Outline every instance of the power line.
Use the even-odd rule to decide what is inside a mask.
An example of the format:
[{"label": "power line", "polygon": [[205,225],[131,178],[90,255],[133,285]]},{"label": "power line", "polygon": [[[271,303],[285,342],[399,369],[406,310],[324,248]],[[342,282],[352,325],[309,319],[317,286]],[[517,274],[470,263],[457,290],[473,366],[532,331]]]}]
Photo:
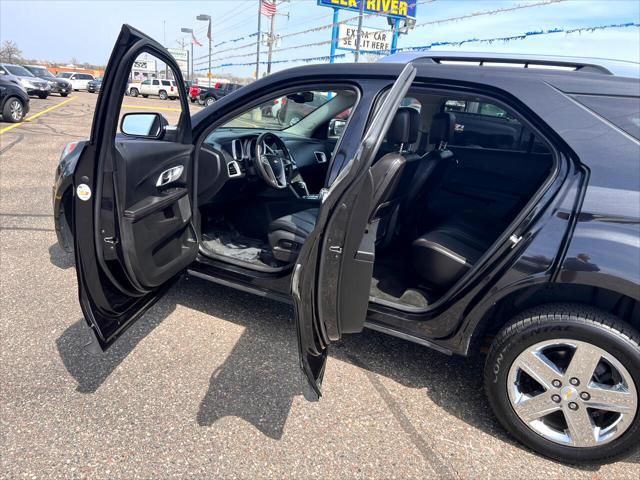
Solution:
[{"label": "power line", "polygon": [[[420,27],[457,21],[483,16],[504,13],[528,8],[551,5],[567,1],[568,0],[544,0],[534,3],[526,3],[513,6],[482,11],[474,12],[469,14],[426,22],[415,25]],[[339,41],[340,39],[309,43],[307,44],[300,44],[273,50],[273,53],[294,49],[326,45]],[[285,35],[280,36],[280,39],[291,37],[314,31],[318,31],[334,27],[332,22],[332,24],[323,25]],[[214,54],[214,57],[225,52],[239,50],[251,46],[255,46],[257,42],[252,43],[234,48],[230,48]],[[217,61],[232,58],[239,58],[251,56],[253,53],[237,54],[213,59]],[[338,24],[346,23],[358,18],[360,15],[338,22]],[[207,57],[205,56],[196,58],[193,60],[200,60]],[[363,16],[370,16],[374,14],[367,14]],[[200,62],[195,65],[200,65],[204,62]]]},{"label": "power line", "polygon": [[[625,23],[600,25],[596,26],[581,27],[569,29],[554,28],[550,29],[541,29],[527,32],[522,34],[503,37],[483,38],[485,39],[472,38],[456,41],[443,41],[433,42],[426,45],[405,47],[397,50],[404,51],[421,51],[428,50],[438,46],[459,46],[469,43],[492,43],[501,41],[504,42],[520,40],[535,36],[546,35],[561,33],[570,34],[618,28],[640,27],[640,23],[632,22]],[[328,61],[330,56],[323,56],[319,57],[310,57],[273,61],[272,63],[308,62],[313,61]],[[246,63],[230,63],[217,65],[211,68],[222,68],[232,66],[248,66],[255,65],[256,62],[248,62]],[[366,54],[383,55],[388,55],[387,51],[370,51]],[[338,54],[335,58],[344,58],[347,54]],[[199,71],[206,70],[206,68],[197,70]],[[265,64],[268,62],[259,62]]]}]

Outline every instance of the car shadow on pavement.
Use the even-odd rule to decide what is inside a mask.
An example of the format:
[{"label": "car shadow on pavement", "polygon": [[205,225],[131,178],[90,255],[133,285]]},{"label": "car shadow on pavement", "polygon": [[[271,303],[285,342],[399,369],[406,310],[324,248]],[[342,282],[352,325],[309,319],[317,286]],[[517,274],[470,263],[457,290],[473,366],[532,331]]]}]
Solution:
[{"label": "car shadow on pavement", "polygon": [[[179,304],[245,328],[225,360],[211,375],[207,391],[200,403],[196,420],[200,426],[210,426],[226,416],[242,418],[269,437],[277,440],[281,438],[294,398],[302,393],[302,376],[299,372],[295,330],[292,307],[191,277],[180,282],[118,341],[103,355],[93,355],[79,348],[90,339],[83,319],[70,326],[57,341],[58,350],[68,371],[78,382],[77,390],[84,393],[94,393],[142,339],[153,331]],[[505,432],[491,413],[482,388],[482,358],[451,357],[418,345],[377,332],[366,330],[363,334],[346,336],[331,349],[331,357],[359,367],[412,441],[425,457],[433,456],[428,436],[438,434],[414,425],[401,399],[390,392],[379,377],[389,379],[405,387],[422,390],[427,398],[451,415],[509,444],[525,449]],[[636,454],[624,461],[638,463],[640,456]],[[599,470],[597,466],[576,467],[588,471]]]}]

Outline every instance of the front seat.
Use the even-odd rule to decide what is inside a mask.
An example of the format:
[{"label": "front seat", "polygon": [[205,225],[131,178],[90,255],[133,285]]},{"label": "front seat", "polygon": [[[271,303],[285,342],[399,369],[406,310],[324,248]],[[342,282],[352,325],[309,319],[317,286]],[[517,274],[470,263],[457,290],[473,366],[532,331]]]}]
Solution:
[{"label": "front seat", "polygon": [[[373,196],[370,209],[369,224],[377,228],[376,239],[385,238],[391,216],[396,211],[405,191],[397,187],[407,160],[405,154],[412,159],[414,154],[405,152],[404,147],[416,141],[419,124],[415,116],[416,112],[413,108],[399,108],[386,136],[387,144],[394,145],[397,151],[385,155],[374,163],[370,170],[373,182]],[[268,230],[268,237],[274,259],[289,263],[295,261],[302,245],[315,226],[315,222],[318,214],[318,209],[309,209],[281,217],[270,223]]]}]

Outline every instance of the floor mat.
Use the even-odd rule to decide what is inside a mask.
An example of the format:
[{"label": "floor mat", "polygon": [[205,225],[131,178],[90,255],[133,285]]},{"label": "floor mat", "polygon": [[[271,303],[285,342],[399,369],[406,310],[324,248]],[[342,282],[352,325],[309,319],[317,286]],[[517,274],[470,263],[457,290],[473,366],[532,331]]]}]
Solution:
[{"label": "floor mat", "polygon": [[220,228],[208,228],[207,232],[202,234],[202,246],[207,252],[258,266],[275,268],[282,267],[284,264],[273,258],[269,244],[258,239],[243,236],[239,232],[232,230],[227,230]]},{"label": "floor mat", "polygon": [[423,309],[429,305],[429,292],[413,284],[413,276],[402,270],[397,270],[381,265],[375,265],[370,291],[370,296],[384,301],[407,307]]}]

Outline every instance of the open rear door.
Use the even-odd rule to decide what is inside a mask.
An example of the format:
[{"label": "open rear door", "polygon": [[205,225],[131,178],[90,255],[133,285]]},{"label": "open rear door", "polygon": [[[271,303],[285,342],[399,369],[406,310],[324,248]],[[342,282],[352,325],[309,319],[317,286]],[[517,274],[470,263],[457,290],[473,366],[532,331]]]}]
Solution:
[{"label": "open rear door", "polygon": [[292,292],[296,315],[301,368],[308,380],[310,390],[304,392],[308,399],[317,399],[321,394],[321,384],[326,363],[328,344],[337,340],[345,333],[356,333],[362,331],[368,307],[370,286],[375,256],[375,229],[368,229],[368,220],[374,193],[370,166],[401,102],[411,85],[416,73],[415,66],[407,64],[375,113],[357,152],[344,167],[323,198],[315,229],[306,240],[295,265],[292,280]]},{"label": "open rear door", "polygon": [[[91,136],[80,155],[74,175],[74,223],[76,266],[82,311],[101,348],[105,349],[158,299],[175,278],[194,260],[197,253],[197,239],[193,221],[193,150],[187,94],[179,68],[170,54],[157,42],[129,26],[124,24],[109,60],[95,110]],[[154,135],[123,135],[117,133],[121,103],[133,62],[142,53],[153,55],[173,71],[183,111],[176,128],[165,129],[162,117],[154,114]]]}]

